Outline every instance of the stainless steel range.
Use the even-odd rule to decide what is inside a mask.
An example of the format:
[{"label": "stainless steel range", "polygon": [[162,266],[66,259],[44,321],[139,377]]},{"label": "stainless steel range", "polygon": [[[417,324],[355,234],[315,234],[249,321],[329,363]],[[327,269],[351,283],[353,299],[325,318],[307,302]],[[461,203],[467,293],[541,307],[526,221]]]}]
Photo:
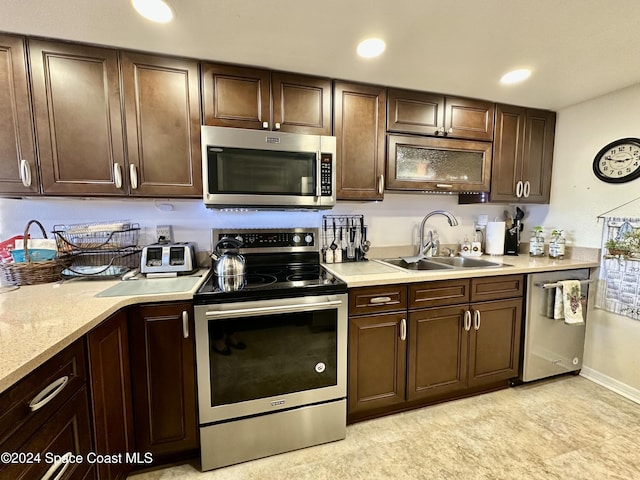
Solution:
[{"label": "stainless steel range", "polygon": [[202,471],[322,443],[343,439],[346,433],[346,387],[347,305],[346,284],[325,270],[320,264],[319,236],[317,229],[212,230],[212,245],[219,244],[222,239],[237,239],[242,245],[239,250],[245,261],[244,275],[235,281],[218,277],[214,269],[194,297],[199,411]]}]

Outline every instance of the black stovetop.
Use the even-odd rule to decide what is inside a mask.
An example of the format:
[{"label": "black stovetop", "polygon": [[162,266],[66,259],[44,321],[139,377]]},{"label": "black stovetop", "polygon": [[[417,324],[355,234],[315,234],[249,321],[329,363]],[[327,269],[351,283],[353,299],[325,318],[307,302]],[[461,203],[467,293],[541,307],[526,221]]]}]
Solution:
[{"label": "black stovetop", "polygon": [[245,255],[246,264],[244,277],[241,281],[237,281],[235,286],[230,288],[224,286],[234,282],[226,282],[215,274],[213,268],[209,273],[205,281],[194,296],[194,304],[211,304],[227,302],[295,297],[315,295],[347,293],[347,284],[336,277],[319,264],[319,256],[306,254],[289,254],[285,256],[266,254]]}]

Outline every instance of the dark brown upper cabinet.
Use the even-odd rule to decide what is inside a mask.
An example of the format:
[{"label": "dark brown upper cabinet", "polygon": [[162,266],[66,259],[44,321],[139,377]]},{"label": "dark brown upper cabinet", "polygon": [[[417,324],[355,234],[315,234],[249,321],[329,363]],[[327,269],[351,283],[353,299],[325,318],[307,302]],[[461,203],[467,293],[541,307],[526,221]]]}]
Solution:
[{"label": "dark brown upper cabinet", "polygon": [[493,149],[493,162],[490,198],[492,202],[549,203],[550,196],[556,114],[550,111],[531,109],[508,105],[498,105],[496,111],[496,125]]},{"label": "dark brown upper cabinet", "polygon": [[124,193],[125,160],[118,62],[118,54],[116,50],[63,43],[29,40],[29,46],[32,80],[33,98],[43,193],[57,195],[120,195]]},{"label": "dark brown upper cabinet", "polygon": [[4,35],[0,35],[0,194],[37,194],[39,190],[39,179],[34,141],[31,102],[28,81],[25,42],[22,37]]},{"label": "dark brown upper cabinet", "polygon": [[203,106],[204,124],[216,126],[257,129],[276,130],[286,132],[331,135],[331,83],[329,79],[250,68],[216,64],[202,63],[201,68],[203,92]]},{"label": "dark brown upper cabinet", "polygon": [[193,60],[139,54],[130,52],[121,52],[121,60],[127,140],[129,194],[139,196],[200,197],[202,193],[198,62]]},{"label": "dark brown upper cabinet", "polygon": [[407,133],[423,135],[489,141],[493,140],[494,107],[493,103],[481,100],[446,96],[439,94],[390,88],[388,92],[388,102],[387,131],[392,132]]},{"label": "dark brown upper cabinet", "polygon": [[334,131],[337,141],[337,166],[336,170],[337,186],[337,198],[341,200],[382,200],[384,193],[385,146],[385,115],[386,91],[385,87],[339,82],[334,83]]}]

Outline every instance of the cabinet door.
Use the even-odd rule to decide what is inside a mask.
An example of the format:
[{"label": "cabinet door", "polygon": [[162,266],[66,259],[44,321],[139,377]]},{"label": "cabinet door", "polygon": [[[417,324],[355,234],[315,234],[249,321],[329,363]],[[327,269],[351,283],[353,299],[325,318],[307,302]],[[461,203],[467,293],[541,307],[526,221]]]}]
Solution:
[{"label": "cabinet door", "polygon": [[123,52],[121,56],[125,114],[126,118],[129,173],[129,190],[132,195],[147,196],[202,197],[199,89],[198,65],[195,61]]},{"label": "cabinet door", "polygon": [[[160,457],[166,459],[194,454],[198,446],[195,379],[195,346],[193,336],[193,307],[191,303],[144,305],[130,310],[129,325],[136,444],[137,452],[153,452],[155,464]],[[187,317],[185,326],[185,313]]]},{"label": "cabinet door", "polygon": [[469,354],[469,388],[507,380],[518,376],[521,328],[522,322],[522,298],[491,302],[475,303],[471,305],[473,325],[471,331]]},{"label": "cabinet door", "polygon": [[273,119],[271,129],[286,132],[301,133],[321,135],[332,135],[331,120],[331,113],[332,98],[331,83],[329,79],[290,74],[281,72],[272,72],[271,77]]},{"label": "cabinet door", "polygon": [[386,93],[383,87],[336,82],[334,86],[334,132],[337,139],[337,199],[342,200],[382,200],[384,192],[385,140],[385,115]]},{"label": "cabinet door", "polygon": [[201,64],[202,84],[202,96],[204,120],[204,125],[257,129],[270,128],[270,72],[264,70],[216,64]]},{"label": "cabinet door", "polygon": [[[126,453],[135,452],[134,439],[133,408],[131,386],[127,321],[126,313],[122,311],[103,322],[87,335],[91,392],[94,419],[95,451],[99,454],[112,455],[121,454],[123,459]],[[100,478],[111,479],[126,478],[132,464],[125,462],[116,463],[97,463]]]},{"label": "cabinet door", "polygon": [[493,141],[494,119],[494,104],[490,102],[475,99],[446,97],[445,102],[445,122],[444,126],[445,134],[448,137],[476,140]]},{"label": "cabinet door", "polygon": [[522,176],[523,181],[527,183],[525,193],[529,195],[520,200],[529,203],[550,203],[551,175],[552,170],[556,115],[554,112],[528,109],[526,115],[526,127],[524,141]]},{"label": "cabinet door", "polygon": [[468,333],[465,329],[465,315],[469,308],[465,306],[435,308],[410,312],[409,317],[409,345],[407,399],[412,400],[432,397],[464,389],[467,381],[467,357]]},{"label": "cabinet door", "polygon": [[491,143],[486,142],[420,137],[389,135],[388,140],[387,169],[387,186],[388,190],[449,191],[457,192],[464,191],[473,191],[478,192],[489,191],[491,180]]},{"label": "cabinet door", "polygon": [[39,190],[39,176],[36,160],[33,133],[32,113],[28,82],[25,46],[23,38],[5,35],[0,35],[0,194],[37,194]]},{"label": "cabinet door", "polygon": [[43,193],[48,194],[81,195],[91,194],[114,195],[126,193],[125,183],[121,180],[125,174],[122,112],[120,102],[120,86],[117,50],[35,40],[29,40],[29,46],[34,104]]},{"label": "cabinet door", "polygon": [[443,95],[424,92],[394,89],[389,88],[388,94],[387,130],[391,132],[409,133],[425,135],[440,135],[440,130],[444,125],[445,99]]},{"label": "cabinet door", "polygon": [[526,108],[507,105],[498,105],[496,111],[495,134],[493,146],[493,165],[491,177],[491,201],[504,202],[518,202],[520,198],[516,197],[516,185],[522,178],[522,167],[523,149],[525,137]]},{"label": "cabinet door", "polygon": [[349,415],[405,402],[406,342],[402,337],[403,329],[406,329],[406,318],[404,312],[357,317],[351,317],[349,321],[348,368],[348,411]]}]

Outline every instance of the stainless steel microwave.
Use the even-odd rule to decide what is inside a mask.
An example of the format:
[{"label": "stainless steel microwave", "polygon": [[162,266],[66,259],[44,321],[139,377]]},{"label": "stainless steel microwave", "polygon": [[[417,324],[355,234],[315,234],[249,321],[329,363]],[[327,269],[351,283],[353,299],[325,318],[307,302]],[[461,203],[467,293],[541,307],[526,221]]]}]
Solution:
[{"label": "stainless steel microwave", "polygon": [[203,199],[206,206],[212,208],[299,209],[326,209],[336,205],[336,137],[221,127],[201,126],[203,170]]}]

